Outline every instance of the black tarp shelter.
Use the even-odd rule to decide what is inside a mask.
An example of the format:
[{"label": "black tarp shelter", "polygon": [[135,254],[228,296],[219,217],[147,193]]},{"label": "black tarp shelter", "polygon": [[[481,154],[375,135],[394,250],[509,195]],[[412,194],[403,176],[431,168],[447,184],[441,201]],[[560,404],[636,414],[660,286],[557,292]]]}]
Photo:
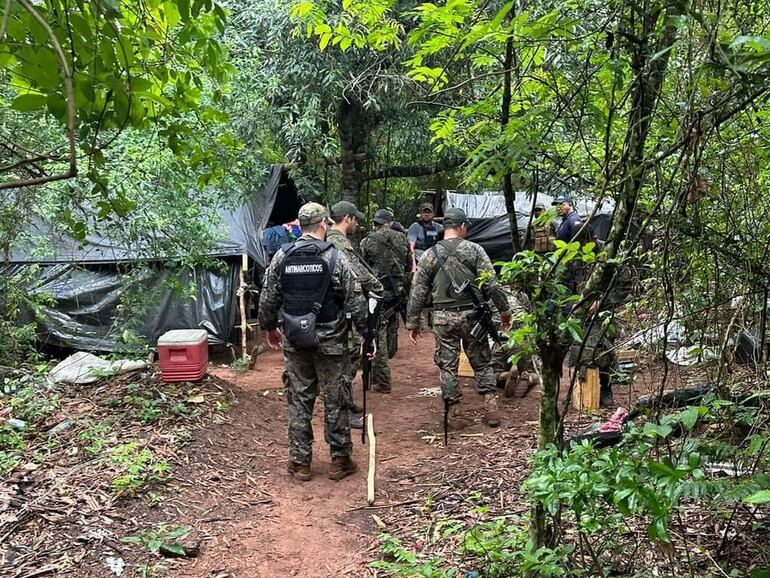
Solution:
[{"label": "black tarp shelter", "polygon": [[[483,246],[492,261],[509,260],[513,257],[510,226],[504,198],[501,192],[494,191],[482,194],[472,194],[456,192],[445,192],[442,201],[443,210],[453,207],[462,208],[469,217],[470,225],[467,238]],[[523,245],[533,206],[533,199],[531,195],[517,193],[515,203],[515,209],[520,241]],[[591,221],[592,231],[595,223],[601,224],[600,230],[605,232],[605,237],[599,235],[599,239],[606,239],[606,234],[609,230],[609,223],[614,205],[613,200],[606,200]],[[575,203],[576,209],[581,216],[586,216],[592,213],[595,203],[576,199]],[[554,197],[543,193],[538,193],[536,201],[544,204],[546,208],[550,208]]]},{"label": "black tarp shelter", "polygon": [[[149,289],[150,301],[143,306],[141,317],[133,324],[152,346],[167,329],[202,328],[207,330],[211,344],[228,343],[235,324],[241,255],[246,254],[258,278],[266,266],[266,256],[262,242],[262,231],[269,224],[294,219],[300,204],[296,189],[280,165],[272,165],[265,186],[250,193],[240,205],[234,208],[217,208],[210,224],[218,234],[218,244],[208,254],[216,259],[216,266],[189,268],[173,272],[164,266],[164,258],[147,255],[141,241],[130,247],[122,246],[103,236],[91,236],[80,242],[43,221],[34,222],[24,236],[25,244],[13,248],[10,261],[11,273],[33,273],[30,294],[51,294],[57,304],[42,308],[38,334],[42,344],[84,350],[113,351],[120,349],[124,336],[119,321],[121,298],[128,281]],[[190,284],[195,291],[187,294],[170,289],[171,274],[182,288]],[[44,251],[35,240],[47,239]]]}]

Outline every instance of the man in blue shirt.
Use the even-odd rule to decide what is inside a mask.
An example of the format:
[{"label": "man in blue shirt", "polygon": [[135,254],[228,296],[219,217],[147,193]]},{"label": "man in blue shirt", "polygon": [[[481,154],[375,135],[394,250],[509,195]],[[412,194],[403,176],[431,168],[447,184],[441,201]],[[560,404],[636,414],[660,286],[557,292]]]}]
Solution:
[{"label": "man in blue shirt", "polygon": [[556,233],[556,239],[568,243],[572,241],[582,226],[582,220],[575,210],[574,205],[571,199],[565,195],[558,195],[551,204],[558,207],[558,213],[562,218],[561,223]]},{"label": "man in blue shirt", "polygon": [[408,230],[407,235],[413,258],[412,268],[412,272],[415,273],[417,269],[417,265],[424,252],[432,248],[438,241],[439,235],[443,230],[443,226],[433,221],[434,213],[433,206],[430,202],[425,202],[420,205],[420,219],[411,225]]}]

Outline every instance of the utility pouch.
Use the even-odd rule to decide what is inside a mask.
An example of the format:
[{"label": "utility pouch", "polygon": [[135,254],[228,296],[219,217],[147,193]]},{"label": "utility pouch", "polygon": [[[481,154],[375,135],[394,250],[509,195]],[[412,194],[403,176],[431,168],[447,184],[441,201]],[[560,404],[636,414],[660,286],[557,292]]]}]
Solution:
[{"label": "utility pouch", "polygon": [[316,323],[318,314],[321,308],[321,303],[315,302],[311,312],[301,315],[294,315],[283,312],[283,326],[284,334],[289,343],[297,348],[312,348],[318,346],[318,339],[316,331]]}]

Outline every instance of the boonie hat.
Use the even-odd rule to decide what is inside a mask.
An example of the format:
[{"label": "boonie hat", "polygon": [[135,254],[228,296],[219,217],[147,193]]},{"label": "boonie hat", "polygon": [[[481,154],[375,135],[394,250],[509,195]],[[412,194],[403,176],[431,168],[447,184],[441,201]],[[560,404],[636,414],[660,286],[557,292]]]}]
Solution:
[{"label": "boonie hat", "polygon": [[424,202],[420,204],[420,212],[424,211],[425,210],[429,210],[432,212],[434,212],[433,204],[429,202]]},{"label": "boonie hat", "polygon": [[354,204],[348,201],[343,200],[336,203],[331,209],[331,214],[332,218],[337,219],[348,215],[352,215],[362,221],[366,216],[361,212],[360,212]]},{"label": "boonie hat", "polygon": [[448,209],[444,214],[443,223],[445,226],[450,225],[454,226],[458,226],[468,222],[467,214],[462,209],[453,207]]},{"label": "boonie hat", "polygon": [[572,199],[568,196],[564,194],[558,194],[554,199],[551,204],[553,205],[551,206],[559,205],[565,202],[570,202],[568,203],[572,204]]},{"label": "boonie hat", "polygon": [[395,219],[391,211],[387,209],[380,209],[374,213],[373,222],[379,225],[391,222]]},{"label": "boonie hat", "polygon": [[301,226],[305,225],[309,225],[320,222],[328,217],[328,214],[326,208],[318,203],[310,202],[301,206],[298,213],[298,219]]}]

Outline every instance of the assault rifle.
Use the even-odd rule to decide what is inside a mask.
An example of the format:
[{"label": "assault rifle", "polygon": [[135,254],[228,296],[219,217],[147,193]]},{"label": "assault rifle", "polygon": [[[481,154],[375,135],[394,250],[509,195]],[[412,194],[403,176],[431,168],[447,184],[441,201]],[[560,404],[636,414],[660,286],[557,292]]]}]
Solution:
[{"label": "assault rifle", "polygon": [[363,424],[361,441],[365,446],[366,440],[367,417],[366,408],[366,400],[367,392],[370,388],[371,370],[371,361],[368,357],[372,351],[372,346],[377,335],[379,304],[379,300],[373,297],[368,297],[367,302],[367,323],[366,332],[363,337],[362,360]]},{"label": "assault rifle", "polygon": [[388,302],[388,306],[383,313],[383,319],[390,319],[394,314],[399,314],[403,322],[406,323],[407,301],[400,294],[398,297]]},{"label": "assault rifle", "polygon": [[447,447],[448,443],[448,416],[450,404],[448,399],[444,399],[444,414],[443,419],[444,441],[444,447]]},{"label": "assault rifle", "polygon": [[474,317],[477,322],[470,332],[472,337],[479,339],[488,335],[497,343],[502,345],[507,341],[501,336],[493,320],[491,309],[487,301],[483,299],[480,289],[468,283],[468,290],[474,304]]}]

